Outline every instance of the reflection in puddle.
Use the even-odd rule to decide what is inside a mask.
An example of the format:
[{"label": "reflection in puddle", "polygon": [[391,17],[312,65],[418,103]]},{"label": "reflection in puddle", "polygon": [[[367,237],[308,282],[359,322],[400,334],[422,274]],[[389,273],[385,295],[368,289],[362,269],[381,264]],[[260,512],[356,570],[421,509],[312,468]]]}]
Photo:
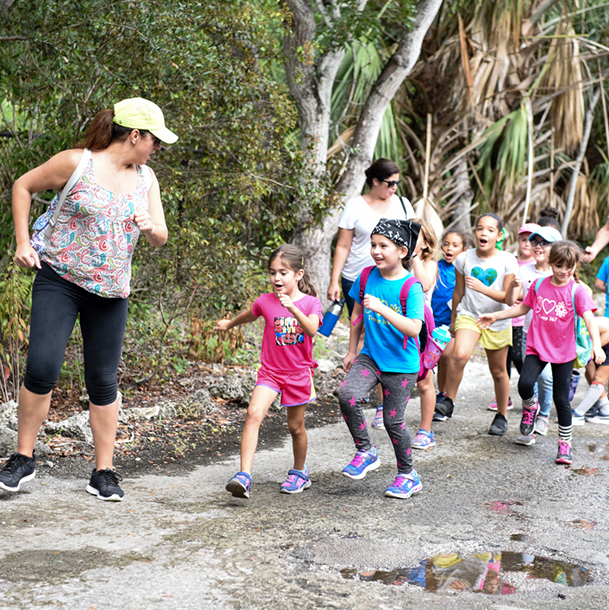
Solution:
[{"label": "reflection in puddle", "polygon": [[581,586],[589,581],[590,575],[584,567],[543,557],[511,552],[487,552],[466,559],[455,553],[435,556],[424,560],[416,567],[384,571],[380,570],[359,572],[352,568],[341,570],[342,576],[347,579],[355,579],[365,581],[379,581],[386,584],[401,585],[406,583],[422,587],[432,592],[451,591],[470,591],[498,595],[515,593],[515,588],[503,580],[502,575],[508,572],[528,572],[528,578],[539,578],[569,586]]},{"label": "reflection in puddle", "polygon": [[596,468],[587,467],[584,467],[576,469],[571,469],[571,472],[575,474],[593,476],[599,476],[598,469]]}]

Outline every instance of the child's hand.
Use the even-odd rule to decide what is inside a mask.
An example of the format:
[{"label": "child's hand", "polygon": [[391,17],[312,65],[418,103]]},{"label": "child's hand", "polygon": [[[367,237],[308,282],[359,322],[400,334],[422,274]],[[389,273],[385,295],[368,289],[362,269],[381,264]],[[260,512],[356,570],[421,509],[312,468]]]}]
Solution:
[{"label": "child's hand", "polygon": [[219,320],[213,330],[218,331],[227,331],[231,329],[230,324],[231,320],[222,319],[224,320]]},{"label": "child's hand", "polygon": [[343,360],[343,366],[344,370],[348,373],[353,364],[357,354],[350,352],[349,351]]},{"label": "child's hand", "polygon": [[367,294],[364,297],[362,304],[364,308],[365,308],[376,313],[380,313],[380,311],[384,306],[381,300],[374,296]]},{"label": "child's hand", "polygon": [[287,295],[285,294],[277,294],[277,297],[283,307],[287,309],[291,312],[291,309],[294,307],[292,299]]},{"label": "child's hand", "polygon": [[455,339],[455,323],[451,321],[450,325],[449,326],[449,332],[451,336],[451,338]]},{"label": "child's hand", "polygon": [[488,329],[496,320],[494,315],[492,314],[486,314],[481,316],[480,316],[477,321],[477,325],[482,329]]},{"label": "child's hand", "polygon": [[597,365],[601,365],[605,362],[606,356],[606,355],[603,349],[599,347],[600,348],[593,348],[594,361]]},{"label": "child's hand", "polygon": [[515,275],[511,283],[510,284],[509,288],[513,288],[513,289],[517,288],[522,287],[522,279],[519,277]]},{"label": "child's hand", "polygon": [[483,282],[472,276],[466,276],[464,279],[466,287],[479,292],[483,292],[484,286]]}]

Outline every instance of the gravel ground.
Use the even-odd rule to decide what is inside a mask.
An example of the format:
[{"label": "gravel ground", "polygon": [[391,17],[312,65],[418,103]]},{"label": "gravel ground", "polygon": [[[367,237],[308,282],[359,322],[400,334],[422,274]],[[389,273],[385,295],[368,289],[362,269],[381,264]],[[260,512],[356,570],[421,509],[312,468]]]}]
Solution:
[{"label": "gravel ground", "polygon": [[[437,447],[414,455],[424,490],[406,501],[386,498],[382,494],[396,472],[386,432],[371,431],[383,465],[360,482],[347,479],[340,472],[354,453],[344,422],[330,423],[310,430],[308,464],[314,484],[302,494],[291,496],[278,493],[290,463],[291,450],[284,428],[257,453],[251,500],[235,499],[223,489],[227,479],[238,469],[238,456],[231,450],[205,464],[168,475],[151,471],[124,479],[125,500],[119,504],[103,503],[85,493],[86,479],[58,476],[53,468],[40,468],[38,477],[17,494],[0,493],[0,608],[137,609],[244,608],[465,608],[606,609],[609,595],[609,518],[606,508],[606,491],[609,478],[609,427],[588,425],[574,429],[574,463],[571,468],[555,465],[557,424],[553,420],[549,435],[528,448],[515,445],[520,415],[517,409],[510,412],[507,438],[490,437],[486,433],[493,415],[485,409],[494,392],[485,363],[477,359],[468,364],[452,421],[435,424]],[[468,572],[483,561],[475,555],[503,552],[502,584],[488,588],[498,594],[461,591]],[[436,565],[451,563],[456,552],[464,559],[461,572],[444,582],[428,563],[426,589],[398,576],[434,557]],[[411,433],[418,426],[418,399],[412,399],[406,416]],[[507,571],[516,554],[525,554],[526,571]],[[365,581],[374,578],[399,581],[399,585]],[[587,388],[579,387],[578,399]]]}]

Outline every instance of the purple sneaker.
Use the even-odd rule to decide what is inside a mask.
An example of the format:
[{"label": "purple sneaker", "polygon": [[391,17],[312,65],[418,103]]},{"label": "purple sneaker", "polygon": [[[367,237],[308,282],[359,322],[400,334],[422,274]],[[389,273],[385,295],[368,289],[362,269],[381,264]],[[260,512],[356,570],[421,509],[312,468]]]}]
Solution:
[{"label": "purple sneaker", "polygon": [[226,490],[230,492],[235,497],[248,498],[250,497],[251,477],[247,472],[239,472],[230,479],[226,486]]},{"label": "purple sneaker", "polygon": [[373,421],[371,425],[374,428],[380,429],[384,429],[383,412],[383,406],[382,404],[377,407],[377,410]]},{"label": "purple sneaker", "polygon": [[412,448],[417,449],[425,450],[435,446],[435,439],[433,431],[428,432],[422,428],[418,430],[418,431],[411,444]]},{"label": "purple sneaker", "polygon": [[411,473],[405,474],[398,474],[393,484],[387,488],[384,495],[387,497],[391,497],[405,499],[418,492],[422,489],[422,485],[415,469]]},{"label": "purple sneaker", "polygon": [[368,451],[357,451],[353,459],[349,465],[344,468],[342,472],[344,476],[357,480],[364,478],[369,470],[377,469],[381,463],[375,447],[373,447]]},{"label": "purple sneaker", "polygon": [[304,471],[293,469],[288,470],[288,476],[285,482],[281,486],[280,491],[281,493],[292,494],[300,493],[305,489],[311,486],[308,470],[305,465]]}]

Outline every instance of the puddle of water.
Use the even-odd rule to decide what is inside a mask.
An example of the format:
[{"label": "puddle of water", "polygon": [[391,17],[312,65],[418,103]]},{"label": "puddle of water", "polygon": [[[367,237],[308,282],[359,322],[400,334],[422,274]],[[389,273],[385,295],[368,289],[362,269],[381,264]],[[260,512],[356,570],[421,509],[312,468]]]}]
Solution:
[{"label": "puddle of water", "polygon": [[378,570],[359,572],[352,568],[341,570],[342,578],[366,581],[379,581],[389,585],[402,585],[406,583],[422,587],[432,592],[453,591],[465,591],[480,592],[493,595],[503,595],[515,593],[515,588],[501,577],[508,572],[527,572],[529,578],[539,578],[569,586],[581,586],[590,580],[590,574],[584,567],[566,562],[558,561],[543,557],[511,552],[488,552],[465,558],[456,553],[435,556],[424,560],[416,567],[391,570]]},{"label": "puddle of water", "polygon": [[514,510],[511,507],[515,505],[522,506],[522,502],[518,501],[505,502],[499,501],[495,501],[486,504],[491,511],[497,512],[501,514],[511,515],[516,514]]},{"label": "puddle of water", "polygon": [[595,476],[599,476],[598,469],[599,468],[585,467],[575,469],[571,469],[571,472],[580,475]]},{"label": "puddle of water", "polygon": [[[605,461],[609,461],[609,444],[605,444],[603,447],[599,447],[596,444],[592,445],[588,445],[589,450],[593,453],[600,452],[600,454],[592,456],[597,459]],[[590,448],[593,447],[593,449]]]},{"label": "puddle of water", "polygon": [[590,531],[598,529],[596,526],[598,522],[594,521],[589,521],[577,519],[566,525],[578,529],[582,529]]}]

